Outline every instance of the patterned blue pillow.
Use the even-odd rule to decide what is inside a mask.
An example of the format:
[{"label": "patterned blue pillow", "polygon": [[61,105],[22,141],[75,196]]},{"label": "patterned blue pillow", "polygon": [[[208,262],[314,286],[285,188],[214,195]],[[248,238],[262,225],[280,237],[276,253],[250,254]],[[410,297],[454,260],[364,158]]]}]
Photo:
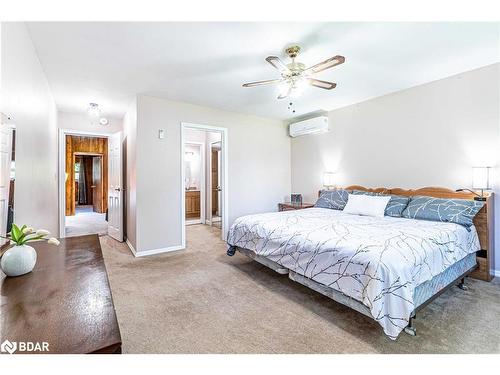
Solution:
[{"label": "patterned blue pillow", "polygon": [[413,196],[403,213],[403,217],[407,218],[428,220],[433,221],[450,222],[462,225],[469,229],[473,224],[473,219],[483,206],[484,202],[472,200],[456,199],[448,199],[436,198],[425,196]]},{"label": "patterned blue pillow", "polygon": [[[402,217],[403,212],[407,206],[410,200],[410,197],[403,196],[391,195],[391,198],[386,207],[385,212],[385,216],[398,217]],[[379,193],[362,191],[357,190],[353,190],[351,194],[360,195],[368,195],[383,196],[387,196],[388,194]]]},{"label": "patterned blue pillow", "polygon": [[343,210],[347,202],[349,194],[346,190],[339,189],[337,190],[322,190],[318,199],[315,205],[315,207],[327,208],[332,209],[339,210]]}]

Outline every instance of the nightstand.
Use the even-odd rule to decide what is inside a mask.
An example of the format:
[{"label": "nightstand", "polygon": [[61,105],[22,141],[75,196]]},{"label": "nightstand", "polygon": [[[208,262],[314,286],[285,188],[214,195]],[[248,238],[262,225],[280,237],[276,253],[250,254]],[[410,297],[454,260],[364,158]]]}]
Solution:
[{"label": "nightstand", "polygon": [[283,211],[296,210],[314,207],[314,204],[306,203],[299,204],[285,203],[279,203],[278,206],[279,211]]}]

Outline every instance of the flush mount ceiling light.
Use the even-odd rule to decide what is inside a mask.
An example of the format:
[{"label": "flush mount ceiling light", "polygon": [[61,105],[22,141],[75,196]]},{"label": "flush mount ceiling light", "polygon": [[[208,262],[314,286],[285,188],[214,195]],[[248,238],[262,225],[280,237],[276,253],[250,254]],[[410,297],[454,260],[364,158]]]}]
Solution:
[{"label": "flush mount ceiling light", "polygon": [[103,126],[107,126],[109,123],[108,119],[104,117],[101,117],[99,120],[99,124]]},{"label": "flush mount ceiling light", "polygon": [[336,83],[319,80],[312,78],[312,75],[341,64],[345,62],[345,57],[338,55],[330,58],[311,67],[308,68],[302,63],[294,61],[301,49],[297,44],[285,49],[286,54],[291,58],[292,62],[288,64],[283,63],[277,56],[269,56],[265,60],[281,73],[281,78],[276,79],[252,82],[243,84],[243,87],[251,87],[272,84],[280,84],[281,87],[278,99],[282,99],[288,97],[299,97],[308,85],[328,90],[332,90],[336,87]]},{"label": "flush mount ceiling light", "polygon": [[91,120],[95,120],[99,119],[101,112],[97,103],[89,103],[89,106],[87,110],[88,115]]}]

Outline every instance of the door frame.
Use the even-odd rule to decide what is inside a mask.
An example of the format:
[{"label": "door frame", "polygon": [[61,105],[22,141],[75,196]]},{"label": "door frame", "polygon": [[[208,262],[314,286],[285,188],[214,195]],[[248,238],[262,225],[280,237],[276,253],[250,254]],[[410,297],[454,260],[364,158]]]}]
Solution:
[{"label": "door frame", "polygon": [[[186,225],[201,224],[205,224],[206,220],[206,209],[205,211],[206,201],[205,197],[206,191],[206,174],[205,147],[205,143],[201,142],[191,141],[185,141],[184,146],[188,145],[199,146],[200,154],[201,158],[200,173],[200,219],[194,219],[186,220]],[[185,168],[183,163],[184,173],[185,176]]]},{"label": "door frame", "polygon": [[229,208],[228,201],[228,130],[227,128],[208,125],[184,122],[181,122],[181,128],[180,161],[181,171],[180,184],[181,214],[180,218],[181,226],[181,236],[182,248],[186,247],[185,193],[185,183],[184,156],[185,148],[184,150],[185,139],[184,130],[189,129],[216,132],[221,132],[222,170],[222,177],[221,181],[222,193],[222,218],[221,237],[224,241],[227,235],[228,227]]},{"label": "door frame", "polygon": [[59,238],[65,238],[65,209],[66,201],[65,203],[66,167],[66,144],[65,139],[66,135],[85,136],[90,137],[107,138],[109,143],[109,138],[113,134],[102,132],[94,132],[66,129],[59,129],[58,140],[58,187],[59,205],[58,209],[59,213]]},{"label": "door frame", "polygon": [[[211,217],[209,221],[211,226],[213,225],[214,221],[213,222],[212,205],[213,204],[212,197],[212,172],[211,174],[212,166],[212,154],[211,156],[212,149],[212,145],[219,143],[220,143],[222,147],[222,141],[217,141],[213,142],[209,142],[209,146],[210,156],[208,163],[208,168],[210,171],[210,173],[208,177],[209,187],[210,185],[210,191],[207,208],[209,209],[207,210],[208,214],[207,217]],[[218,173],[220,177],[222,174],[220,170],[219,169]],[[222,152],[222,148],[221,146],[221,150]]]},{"label": "door frame", "polygon": [[[12,151],[15,146],[13,136],[13,132],[16,128],[15,125],[8,123],[3,121],[4,115],[6,120],[10,120],[11,119],[0,111],[0,130],[3,129],[7,130],[9,133],[8,137],[9,147],[8,146],[9,152],[8,167],[7,169],[9,176],[5,189],[6,201],[5,212],[0,212],[0,215],[5,216],[5,224],[8,225],[8,211],[10,196],[10,177],[12,158]],[[7,227],[4,228],[0,228],[0,235],[7,235]],[[0,246],[2,246],[9,242],[9,241],[3,238],[0,238]],[[13,223],[15,223],[15,208],[14,213]],[[15,196],[13,199],[15,200]]]},{"label": "door frame", "polygon": [[[101,181],[104,177],[103,172],[103,163],[104,155],[99,153],[85,152],[74,152],[73,155],[76,156],[89,156],[96,157],[100,158],[101,162]],[[94,201],[92,205],[93,207],[94,203]]]}]

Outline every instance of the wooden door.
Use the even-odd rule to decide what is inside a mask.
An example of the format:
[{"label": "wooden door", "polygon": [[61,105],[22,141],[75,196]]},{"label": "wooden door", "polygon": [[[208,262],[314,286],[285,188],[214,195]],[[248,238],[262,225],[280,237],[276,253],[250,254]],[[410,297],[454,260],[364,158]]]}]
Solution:
[{"label": "wooden door", "polygon": [[103,196],[103,185],[102,162],[102,157],[98,156],[94,156],[92,159],[92,190],[93,198],[92,196],[93,206],[93,211],[99,213],[104,213]]},{"label": "wooden door", "polygon": [[8,126],[4,124],[0,124],[0,235],[5,236],[7,231],[8,212],[9,200],[10,178],[10,166],[12,155],[12,129]]},{"label": "wooden door", "polygon": [[85,192],[86,202],[87,205],[93,205],[93,190],[92,186],[93,178],[93,157],[91,156],[86,155],[82,157],[82,162],[84,166],[84,170],[86,183],[85,189],[86,188]]},{"label": "wooden door", "polygon": [[218,151],[217,149],[212,148],[211,153],[211,191],[212,197],[211,201],[212,211],[212,216],[218,212],[218,206],[219,202],[218,201],[220,187],[219,186],[219,177],[218,168],[219,164]]}]

